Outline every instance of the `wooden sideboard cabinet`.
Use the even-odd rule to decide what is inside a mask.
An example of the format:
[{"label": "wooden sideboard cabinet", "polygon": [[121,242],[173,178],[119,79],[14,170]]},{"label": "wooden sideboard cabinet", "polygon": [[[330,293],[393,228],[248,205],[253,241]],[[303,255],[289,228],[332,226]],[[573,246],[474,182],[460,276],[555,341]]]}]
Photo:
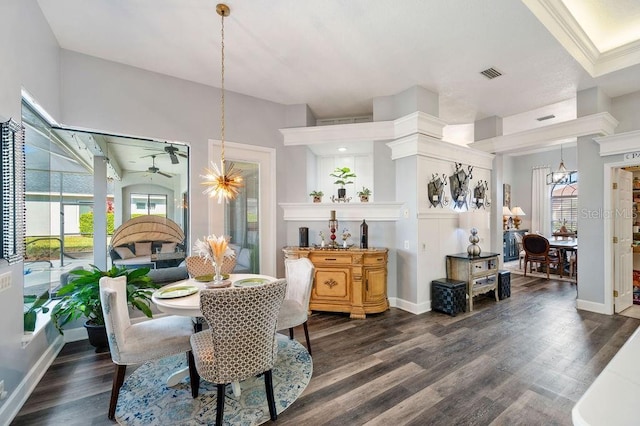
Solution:
[{"label": "wooden sideboard cabinet", "polygon": [[286,259],[308,258],[315,265],[314,279],[309,308],[311,310],[350,313],[350,319],[364,319],[367,314],[383,312],[389,308],[387,296],[387,249],[320,249],[293,247],[285,247],[283,251]]}]

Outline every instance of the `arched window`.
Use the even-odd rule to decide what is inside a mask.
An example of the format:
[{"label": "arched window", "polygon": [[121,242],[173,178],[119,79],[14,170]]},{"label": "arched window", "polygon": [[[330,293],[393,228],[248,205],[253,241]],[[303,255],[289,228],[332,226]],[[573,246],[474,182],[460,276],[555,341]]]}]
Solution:
[{"label": "arched window", "polygon": [[577,207],[578,197],[578,183],[567,184],[559,183],[553,186],[551,193],[551,216],[552,220],[551,225],[552,232],[556,232],[564,225],[569,232],[576,232],[577,228],[578,206]]}]

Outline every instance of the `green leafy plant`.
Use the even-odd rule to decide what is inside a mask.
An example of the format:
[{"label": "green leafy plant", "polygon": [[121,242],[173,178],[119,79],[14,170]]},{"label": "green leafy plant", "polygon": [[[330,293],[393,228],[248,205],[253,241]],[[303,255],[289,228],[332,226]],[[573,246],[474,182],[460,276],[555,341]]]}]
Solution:
[{"label": "green leafy plant", "polygon": [[322,197],[324,195],[322,191],[317,191],[313,190],[309,195],[313,197]]},{"label": "green leafy plant", "polygon": [[372,192],[371,191],[371,190],[363,186],[362,190],[357,192],[357,195],[362,197],[363,196],[370,196]]},{"label": "green leafy plant", "polygon": [[96,325],[104,325],[105,322],[100,298],[99,281],[101,277],[115,277],[126,276],[127,301],[130,306],[143,312],[147,317],[152,318],[150,304],[153,291],[161,286],[154,283],[148,275],[150,267],[131,269],[114,266],[106,272],[91,264],[92,270],[79,269],[68,272],[76,277],[60,289],[57,294],[62,297],[59,302],[52,310],[53,321],[59,332],[63,335],[62,326],[78,318],[85,317],[88,323]]},{"label": "green leafy plant", "polygon": [[355,183],[351,179],[356,177],[356,174],[352,172],[349,167],[338,167],[329,175],[337,179],[333,183],[339,185],[343,189],[345,185]]},{"label": "green leafy plant", "polygon": [[33,332],[35,329],[38,311],[45,313],[49,312],[49,307],[43,306],[49,301],[49,296],[48,292],[46,292],[39,297],[35,295],[24,295],[24,303],[25,309],[23,314],[24,326],[24,332]]}]

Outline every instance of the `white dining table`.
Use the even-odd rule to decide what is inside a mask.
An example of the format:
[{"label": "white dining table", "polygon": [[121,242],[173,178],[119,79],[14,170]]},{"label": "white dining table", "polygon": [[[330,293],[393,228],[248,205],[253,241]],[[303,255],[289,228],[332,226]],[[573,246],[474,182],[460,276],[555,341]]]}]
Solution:
[{"label": "white dining table", "polygon": [[[207,288],[206,283],[197,280],[193,278],[189,278],[163,286],[152,295],[152,300],[161,312],[172,315],[186,316],[198,318],[203,316],[200,307],[200,291]],[[174,287],[184,287],[186,286],[193,286],[198,288],[197,292],[186,296],[171,298],[157,297],[164,292]],[[266,275],[256,274],[231,274],[229,277],[233,287],[238,282],[250,279],[264,279],[266,283],[275,281],[277,278]],[[176,385],[182,381],[188,374],[188,368],[184,368],[171,374],[167,380],[167,385],[171,387]],[[232,386],[235,397],[240,396],[240,386],[238,382],[233,382]]]}]

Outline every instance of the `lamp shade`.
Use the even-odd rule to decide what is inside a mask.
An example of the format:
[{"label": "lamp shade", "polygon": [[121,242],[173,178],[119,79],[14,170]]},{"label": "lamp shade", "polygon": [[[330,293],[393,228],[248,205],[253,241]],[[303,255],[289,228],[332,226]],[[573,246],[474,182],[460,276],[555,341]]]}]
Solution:
[{"label": "lamp shade", "polygon": [[515,216],[524,216],[526,215],[524,211],[519,206],[515,206],[511,211],[512,215]]},{"label": "lamp shade", "polygon": [[511,210],[506,206],[503,206],[502,213],[503,216],[512,216],[513,214]]}]

